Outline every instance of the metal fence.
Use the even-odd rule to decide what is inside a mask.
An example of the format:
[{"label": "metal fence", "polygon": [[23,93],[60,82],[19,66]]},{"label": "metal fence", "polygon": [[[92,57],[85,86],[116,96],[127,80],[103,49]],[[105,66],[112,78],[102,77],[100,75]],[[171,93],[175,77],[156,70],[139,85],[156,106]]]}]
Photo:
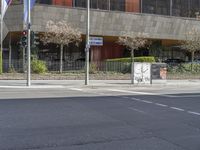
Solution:
[{"label": "metal fence", "polygon": [[[160,73],[167,72],[167,79],[200,79],[200,64],[197,63],[193,64],[189,63],[185,63],[183,64],[170,64],[166,65],[165,70],[163,70],[155,69],[154,65],[152,65],[152,70],[153,68],[154,73]],[[105,61],[101,62],[90,62],[90,73],[94,74],[103,73],[118,73],[126,75],[130,74],[131,70],[131,63],[129,62],[108,62]],[[26,72],[26,63],[23,63],[23,60],[12,60],[9,64],[9,60],[4,60],[3,63],[3,72],[6,73],[13,72],[17,73],[21,73]],[[63,61],[63,73],[70,72],[82,73],[84,72],[85,62],[83,61],[77,61],[71,62],[67,61]],[[58,61],[45,61],[46,66],[48,70],[47,72],[49,73],[53,73],[61,71],[60,70],[60,62]],[[112,77],[109,78],[112,79]]]},{"label": "metal fence", "polygon": [[[111,72],[130,73],[130,71],[131,63],[125,62],[107,62],[103,61],[105,62],[94,62],[90,63],[90,70],[95,72],[98,71],[107,72],[107,71]],[[11,60],[11,63],[9,63],[9,60],[4,60],[3,63],[3,71],[6,72],[13,72],[11,71],[18,72],[23,72],[25,68],[26,71],[26,63],[23,63],[23,60]],[[83,61],[77,61],[71,62],[67,61],[63,61],[63,69],[62,67],[63,72],[74,71],[79,71],[84,70],[85,62]],[[60,62],[58,61],[44,61],[46,65],[48,72],[59,72],[60,70]]]}]

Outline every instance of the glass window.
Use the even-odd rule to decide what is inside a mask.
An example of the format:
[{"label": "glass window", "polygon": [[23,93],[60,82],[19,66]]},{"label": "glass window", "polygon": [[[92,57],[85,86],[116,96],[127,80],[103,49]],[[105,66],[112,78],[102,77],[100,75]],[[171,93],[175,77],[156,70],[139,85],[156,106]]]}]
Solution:
[{"label": "glass window", "polygon": [[110,10],[123,11],[125,11],[125,0],[110,0]]},{"label": "glass window", "polygon": [[52,4],[52,0],[37,0],[36,2],[40,3],[41,4]]},{"label": "glass window", "polygon": [[75,7],[81,7],[86,8],[87,4],[87,1],[85,0],[75,0]]},{"label": "glass window", "polygon": [[190,0],[173,0],[172,8],[173,6],[172,11],[173,16],[176,16],[189,17],[191,12],[190,11]]},{"label": "glass window", "polygon": [[169,15],[170,13],[170,1],[168,0],[143,0],[143,12],[146,13],[158,14],[165,15]]},{"label": "glass window", "polygon": [[109,0],[98,0],[98,9],[109,10]]}]

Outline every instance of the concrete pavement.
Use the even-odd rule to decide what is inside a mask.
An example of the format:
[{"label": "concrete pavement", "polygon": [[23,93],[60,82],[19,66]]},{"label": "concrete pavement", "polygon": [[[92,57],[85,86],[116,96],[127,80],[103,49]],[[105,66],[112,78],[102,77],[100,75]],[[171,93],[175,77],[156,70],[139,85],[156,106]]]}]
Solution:
[{"label": "concrete pavement", "polygon": [[[183,87],[188,86],[186,87],[193,86],[197,86],[197,88],[200,84],[200,80],[175,80],[157,81],[153,81],[153,84],[149,85],[150,84],[136,84],[132,85],[130,80],[90,80],[89,84],[90,85],[86,87],[160,87],[183,86]],[[32,84],[32,88],[36,87],[41,88],[48,87],[46,88],[57,87],[85,87],[84,84],[84,80],[32,80],[31,82]],[[18,87],[19,89],[20,87],[22,88],[26,87],[26,80],[0,80],[0,88],[14,88]]]}]

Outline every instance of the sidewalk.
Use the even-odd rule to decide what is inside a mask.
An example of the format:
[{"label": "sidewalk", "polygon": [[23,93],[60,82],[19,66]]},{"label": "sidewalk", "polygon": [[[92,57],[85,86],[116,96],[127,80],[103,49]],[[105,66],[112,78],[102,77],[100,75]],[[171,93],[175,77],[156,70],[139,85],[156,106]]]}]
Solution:
[{"label": "sidewalk", "polygon": [[[32,80],[31,83],[31,87],[28,88],[56,88],[75,87],[81,87],[79,88],[90,87],[92,88],[97,87],[125,87],[131,87],[135,88],[140,87],[169,87],[173,86],[184,87],[189,87],[200,86],[200,80],[168,80],[163,82],[153,81],[153,84],[149,85],[150,84],[136,84],[132,85],[130,80],[90,80],[89,85],[87,86],[85,86],[85,81],[83,80]],[[0,88],[27,88],[26,84],[26,80],[0,80]]]}]

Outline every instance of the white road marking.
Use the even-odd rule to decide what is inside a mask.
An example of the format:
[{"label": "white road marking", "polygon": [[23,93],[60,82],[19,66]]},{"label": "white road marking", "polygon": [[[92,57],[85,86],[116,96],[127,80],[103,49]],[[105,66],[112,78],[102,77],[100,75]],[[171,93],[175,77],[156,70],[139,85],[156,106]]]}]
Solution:
[{"label": "white road marking", "polygon": [[75,88],[68,88],[71,90],[79,91],[83,91],[83,89]]},{"label": "white road marking", "polygon": [[155,103],[155,105],[163,107],[169,107],[167,105],[158,103]]},{"label": "white road marking", "polygon": [[137,94],[144,95],[158,95],[154,93],[143,92],[129,91],[125,90],[111,89],[107,89],[110,91],[116,92],[127,93]]},{"label": "white road marking", "polygon": [[200,116],[200,113],[191,111],[187,111],[188,113]]},{"label": "white road marking", "polygon": [[136,98],[130,98],[133,100],[138,101],[142,101],[140,99]]},{"label": "white road marking", "polygon": [[180,111],[185,111],[185,110],[180,108],[174,107],[169,107],[172,109]]},{"label": "white road marking", "polygon": [[141,102],[148,103],[148,104],[152,104],[153,102],[145,100],[141,100]]},{"label": "white road marking", "polygon": [[7,89],[48,89],[49,87],[49,89],[64,88],[64,86],[60,85],[30,85],[32,86],[27,87],[29,86],[0,86],[0,88]]},{"label": "white road marking", "polygon": [[128,99],[130,97],[123,96],[122,98]]},{"label": "white road marking", "polygon": [[140,113],[147,113],[141,110],[137,109],[136,109],[132,107],[127,108],[130,109]]},{"label": "white road marking", "polygon": [[[165,95],[160,95],[164,97],[175,98],[189,98],[192,97],[190,98],[195,97],[200,97],[200,95],[167,95],[163,94]],[[180,93],[180,94],[184,94],[183,93]],[[185,94],[186,94],[188,93],[184,93]],[[177,94],[178,94],[178,93],[177,92]]]}]

